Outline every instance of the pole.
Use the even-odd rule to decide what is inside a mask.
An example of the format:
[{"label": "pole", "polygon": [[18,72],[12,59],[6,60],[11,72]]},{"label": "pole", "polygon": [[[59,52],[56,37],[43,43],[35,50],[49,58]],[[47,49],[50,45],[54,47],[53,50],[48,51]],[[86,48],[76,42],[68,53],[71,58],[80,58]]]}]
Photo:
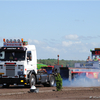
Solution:
[{"label": "pole", "polygon": [[58,57],[58,66],[59,64],[59,55],[57,55]]}]

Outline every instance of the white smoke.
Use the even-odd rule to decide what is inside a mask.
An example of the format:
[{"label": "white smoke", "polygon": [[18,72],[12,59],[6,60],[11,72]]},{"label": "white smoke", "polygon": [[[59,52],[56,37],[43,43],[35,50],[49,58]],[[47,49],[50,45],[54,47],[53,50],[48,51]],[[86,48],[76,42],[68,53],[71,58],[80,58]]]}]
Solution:
[{"label": "white smoke", "polygon": [[77,78],[73,79],[70,81],[68,80],[70,79],[63,79],[63,86],[74,87],[91,87],[100,86],[100,81],[97,80],[99,79],[90,79],[83,75],[79,76]]}]

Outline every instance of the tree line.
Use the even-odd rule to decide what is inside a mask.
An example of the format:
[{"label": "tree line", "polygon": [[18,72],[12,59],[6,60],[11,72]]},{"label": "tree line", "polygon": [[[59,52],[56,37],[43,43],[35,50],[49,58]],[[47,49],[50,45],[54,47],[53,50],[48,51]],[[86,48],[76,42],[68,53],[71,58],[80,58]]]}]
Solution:
[{"label": "tree line", "polygon": [[[61,65],[63,65],[63,67],[67,67],[66,66],[70,67],[74,67],[75,62],[76,63],[81,63],[86,61],[82,60],[67,60],[61,59],[63,60],[59,60],[59,63]],[[38,59],[37,62],[43,64],[54,66],[55,65],[58,63],[58,60],[57,59],[53,59],[47,58],[49,59]]]}]

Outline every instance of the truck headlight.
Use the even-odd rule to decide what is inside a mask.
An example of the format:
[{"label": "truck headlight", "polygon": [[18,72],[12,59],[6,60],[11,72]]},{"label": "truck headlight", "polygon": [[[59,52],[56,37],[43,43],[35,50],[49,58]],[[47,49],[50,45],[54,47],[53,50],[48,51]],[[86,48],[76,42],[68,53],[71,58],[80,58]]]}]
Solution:
[{"label": "truck headlight", "polygon": [[18,71],[18,75],[23,75],[23,71]]}]

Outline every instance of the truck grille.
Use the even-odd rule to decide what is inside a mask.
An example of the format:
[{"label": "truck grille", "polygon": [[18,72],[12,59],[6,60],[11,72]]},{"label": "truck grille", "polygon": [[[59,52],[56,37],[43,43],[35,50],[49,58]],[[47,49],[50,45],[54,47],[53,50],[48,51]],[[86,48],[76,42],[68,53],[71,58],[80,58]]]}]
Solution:
[{"label": "truck grille", "polygon": [[6,76],[15,76],[15,65],[6,65]]}]

